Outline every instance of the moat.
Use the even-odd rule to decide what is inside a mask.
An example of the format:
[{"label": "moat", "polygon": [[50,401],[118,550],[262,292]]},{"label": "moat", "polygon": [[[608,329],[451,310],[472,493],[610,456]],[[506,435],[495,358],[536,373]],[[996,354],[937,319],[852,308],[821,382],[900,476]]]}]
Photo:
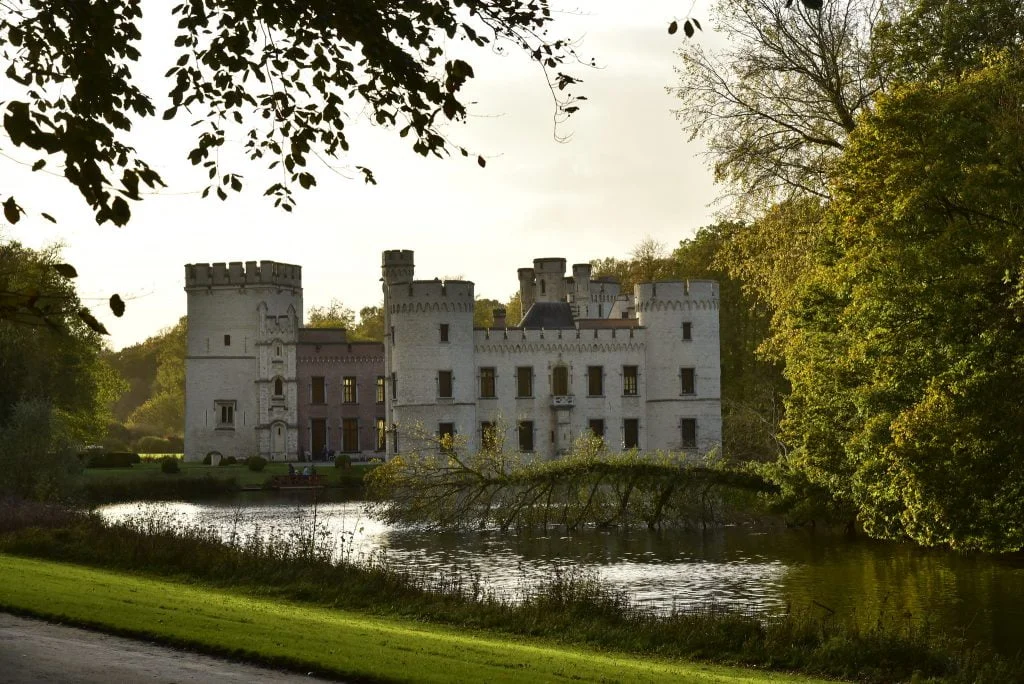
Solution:
[{"label": "moat", "polygon": [[[741,610],[768,613],[803,611],[815,616],[853,616],[867,626],[880,618],[896,622],[912,622],[988,645],[1008,656],[1021,652],[1024,641],[1024,555],[993,556],[924,549],[808,529],[729,527],[705,531],[587,530],[568,535],[556,530],[530,536],[492,532],[442,533],[389,527],[368,517],[361,502],[320,503],[314,512],[339,553],[356,560],[383,553],[391,564],[434,575],[456,572],[468,577],[479,576],[486,587],[513,595],[548,575],[555,566],[577,563],[593,568],[604,580],[644,605],[661,610],[713,603]],[[309,528],[314,509],[300,496],[286,499],[253,495],[227,503],[135,503],[101,507],[102,516],[113,521],[137,515],[171,515],[181,522],[212,527],[224,538],[258,529],[286,534]]]}]

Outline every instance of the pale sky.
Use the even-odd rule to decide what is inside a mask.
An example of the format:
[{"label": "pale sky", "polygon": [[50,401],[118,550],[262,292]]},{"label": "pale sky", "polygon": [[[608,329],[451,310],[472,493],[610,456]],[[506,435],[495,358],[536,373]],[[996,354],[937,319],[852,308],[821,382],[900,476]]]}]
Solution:
[{"label": "pale sky", "polygon": [[[236,168],[251,180],[244,192],[225,201],[199,198],[206,176],[187,162],[191,131],[185,121],[147,121],[137,126],[135,143],[144,158],[162,174],[169,187],[132,205],[133,218],[127,227],[97,226],[85,202],[61,176],[28,171],[36,156],[4,144],[0,168],[5,188],[30,214],[1,235],[37,247],[62,241],[65,259],[77,267],[79,293],[110,331],[114,349],[141,341],[185,315],[184,263],[273,260],[302,265],[305,308],[338,299],[353,309],[380,303],[380,253],[386,249],[414,249],[417,278],[460,275],[476,283],[476,295],[505,301],[517,288],[516,270],[538,257],[565,257],[570,264],[610,256],[623,257],[647,235],[671,248],[713,220],[715,189],[698,142],[688,142],[671,112],[676,103],[664,88],[675,85],[676,50],[685,38],[667,35],[668,22],[685,17],[690,2],[586,0],[576,14],[561,16],[553,29],[561,35],[582,38],[579,53],[596,59],[600,69],[577,68],[584,82],[576,91],[589,99],[559,132],[573,136],[567,144],[554,140],[552,100],[540,69],[515,49],[498,56],[486,49],[467,54],[476,71],[465,100],[474,102],[468,123],[448,126],[447,137],[488,159],[486,169],[478,167],[474,158],[422,159],[395,131],[366,124],[351,132],[352,151],[338,167],[370,166],[379,184],[367,187],[354,173],[337,173],[313,161],[319,185],[311,191],[298,191],[295,212],[277,211],[262,193],[268,184],[255,167],[240,165]],[[162,113],[168,84],[162,80],[173,54],[145,43],[139,76]],[[170,43],[168,19],[151,11],[147,1],[146,41]],[[697,0],[692,12],[706,29],[696,39],[714,42],[706,0]],[[107,308],[106,299],[116,291],[127,301],[127,313],[118,320]],[[55,226],[38,216],[43,210],[59,220]]]}]

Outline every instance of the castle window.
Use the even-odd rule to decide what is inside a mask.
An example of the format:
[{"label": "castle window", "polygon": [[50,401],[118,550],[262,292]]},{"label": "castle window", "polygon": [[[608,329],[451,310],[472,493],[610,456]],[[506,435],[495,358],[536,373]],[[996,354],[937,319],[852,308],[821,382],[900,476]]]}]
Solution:
[{"label": "castle window", "polygon": [[377,376],[376,381],[376,394],[375,399],[377,404],[383,404],[385,401],[385,376]]},{"label": "castle window", "polygon": [[322,376],[311,377],[310,396],[310,400],[312,404],[326,404],[326,399],[325,378]]},{"label": "castle window", "polygon": [[523,452],[534,452],[534,426],[533,421],[520,421],[518,425],[518,440],[519,450]]},{"label": "castle window", "polygon": [[546,286],[545,281],[541,278],[540,283],[541,294],[545,294],[546,292]]},{"label": "castle window", "polygon": [[217,429],[234,429],[235,423],[236,401],[225,401],[215,401],[215,411],[217,418]]},{"label": "castle window", "polygon": [[623,448],[628,449],[639,448],[639,420],[634,418],[628,418],[623,420]]},{"label": "castle window", "polygon": [[554,368],[552,372],[552,394],[556,396],[565,396],[569,394],[569,381],[568,366],[560,365]]},{"label": "castle window", "polygon": [[500,443],[499,434],[496,426],[494,422],[481,422],[480,426],[481,430],[481,448],[486,451],[500,451]]},{"label": "castle window", "polygon": [[394,326],[390,326],[390,339],[393,346],[395,343],[395,328]]},{"label": "castle window", "polygon": [[231,342],[231,337],[229,334],[225,334],[224,337],[224,346],[230,346]]},{"label": "castle window", "polygon": [[681,394],[687,395],[688,394],[695,394],[695,368],[680,368],[681,388]]},{"label": "castle window", "polygon": [[603,440],[605,432],[605,423],[603,419],[589,419],[589,429],[594,436],[602,439]]},{"label": "castle window", "polygon": [[279,358],[282,354],[282,349],[280,345],[276,345],[275,355]]},{"label": "castle window", "polygon": [[604,394],[603,389],[603,366],[588,366],[588,396],[601,396]]},{"label": "castle window", "polygon": [[516,371],[517,389],[517,397],[522,398],[533,397],[533,367],[517,367]]},{"label": "castle window", "polygon": [[376,437],[375,450],[379,452],[384,451],[386,447],[386,424],[385,419],[381,417],[377,417],[375,420],[375,433]]},{"label": "castle window", "polygon": [[283,380],[280,378],[275,378],[274,383],[274,397],[282,397],[284,394],[284,389]]},{"label": "castle window", "polygon": [[692,322],[682,322],[682,339],[687,341],[692,340]]},{"label": "castle window", "polygon": [[696,419],[688,418],[684,418],[681,422],[681,448],[694,448],[697,446],[696,431]]},{"label": "castle window", "polygon": [[397,373],[392,371],[391,375],[391,379],[392,399],[395,400],[397,399]]},{"label": "castle window", "polygon": [[449,324],[444,324],[440,324],[440,342],[449,342]]},{"label": "castle window", "polygon": [[343,389],[342,402],[348,404],[353,404],[357,402],[357,391],[356,378],[353,376],[346,376],[343,378],[342,389]]},{"label": "castle window", "polygon": [[359,452],[358,426],[358,418],[344,418],[342,422],[342,451],[348,453]]},{"label": "castle window", "polygon": [[440,452],[449,453],[454,450],[454,442],[455,430],[454,423],[449,422],[439,423],[438,430],[438,441]]},{"label": "castle window", "polygon": [[495,381],[496,375],[494,367],[482,367],[480,370],[480,388],[479,390],[481,398],[494,398],[496,395]]},{"label": "castle window", "polygon": [[634,365],[629,366],[623,366],[623,396],[636,396],[638,393],[638,367]]},{"label": "castle window", "polygon": [[445,370],[447,371],[438,371],[437,381],[438,397],[441,398],[451,398],[453,395],[453,384],[452,371]]}]

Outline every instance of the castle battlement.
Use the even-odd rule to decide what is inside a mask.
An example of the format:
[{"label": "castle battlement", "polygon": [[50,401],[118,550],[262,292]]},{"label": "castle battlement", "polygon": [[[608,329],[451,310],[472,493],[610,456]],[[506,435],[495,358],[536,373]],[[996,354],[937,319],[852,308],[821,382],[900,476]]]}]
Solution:
[{"label": "castle battlement", "polygon": [[719,287],[717,281],[709,280],[687,280],[683,281],[667,281],[636,284],[635,289],[637,310],[642,311],[665,308],[705,308],[712,303],[716,309],[719,296]]},{"label": "castle battlement", "polygon": [[643,328],[634,326],[613,328],[568,328],[540,329],[514,328],[500,329],[474,328],[474,341],[478,344],[484,343],[513,345],[524,342],[578,341],[587,342],[597,341],[601,342],[643,340],[647,331]]},{"label": "castle battlement", "polygon": [[472,304],[474,297],[474,282],[468,281],[446,280],[448,281],[433,280],[429,281],[414,281],[393,287],[390,292],[391,304],[398,304],[416,302],[428,303],[435,302],[467,301]]},{"label": "castle battlement", "polygon": [[301,266],[266,260],[261,262],[251,261],[244,262],[187,264],[185,268],[186,274],[186,289],[222,286],[247,286],[262,285],[301,288]]}]

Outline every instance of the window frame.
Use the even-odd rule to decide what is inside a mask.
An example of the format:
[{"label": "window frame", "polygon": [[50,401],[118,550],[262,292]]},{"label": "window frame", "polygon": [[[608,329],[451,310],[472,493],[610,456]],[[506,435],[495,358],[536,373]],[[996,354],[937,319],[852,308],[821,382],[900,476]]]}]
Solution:
[{"label": "window frame", "polygon": [[[310,376],[310,405],[327,405],[327,385],[325,376]],[[320,392],[320,401],[317,401],[317,391],[318,385]]]},{"label": "window frame", "polygon": [[[517,447],[520,452],[527,453],[534,453],[536,448],[534,434],[534,421],[519,421],[517,427]],[[524,440],[524,435],[528,438]],[[528,443],[524,446],[524,441]]]},{"label": "window frame", "polygon": [[[623,396],[639,396],[639,366],[635,365],[623,365]],[[632,373],[628,373],[627,369],[632,369]]]},{"label": "window frame", "polygon": [[215,400],[215,411],[216,429],[221,430],[234,430],[236,426],[237,412],[237,400]]},{"label": "window frame", "polygon": [[[593,397],[600,397],[604,396],[604,366],[594,365],[596,366],[587,366],[587,386],[588,396]],[[597,392],[593,391],[597,388]]]},{"label": "window frame", "polygon": [[[454,398],[454,376],[452,370],[437,370],[437,397],[440,399],[450,399]],[[443,393],[447,389],[447,394]]]},{"label": "window frame", "polygon": [[[341,432],[341,449],[342,453],[358,453],[360,450],[359,441],[359,419],[356,417],[345,417],[342,419]],[[349,441],[351,437],[354,441],[354,445]]]},{"label": "window frame", "polygon": [[684,321],[682,324],[682,341],[692,341],[692,322],[688,321]]},{"label": "window frame", "polygon": [[386,400],[386,377],[381,375],[376,376],[375,396],[375,404],[384,404]]},{"label": "window frame", "polygon": [[[638,418],[623,418],[622,427],[623,425],[623,449],[640,449],[640,422]],[[631,424],[633,429],[633,440],[629,440],[630,434],[630,428]],[[631,445],[630,441],[634,442]]]},{"label": "window frame", "polygon": [[441,323],[439,326],[439,332],[440,342],[445,343],[450,342],[450,325],[447,323]]},{"label": "window frame", "polygon": [[680,396],[688,396],[696,394],[696,369],[692,367],[682,367],[680,370]]},{"label": "window frame", "polygon": [[[569,396],[571,393],[571,381],[569,367],[564,364],[559,364],[552,367],[551,382],[551,392],[553,396]],[[563,388],[565,391],[558,391]],[[564,387],[560,387],[564,383]]]},{"label": "window frame", "polygon": [[[456,433],[455,422],[439,422],[437,435],[439,451],[443,453],[452,453],[454,450],[454,441]],[[445,435],[450,436],[447,444],[445,444]]]},{"label": "window frame", "polygon": [[479,367],[479,385],[478,390],[480,398],[487,399],[496,398],[496,379],[497,375],[495,367]]},{"label": "window frame", "polygon": [[358,381],[356,376],[343,376],[342,381],[342,404],[358,404]]},{"label": "window frame", "polygon": [[[516,366],[516,398],[534,398],[534,379],[533,366]],[[523,393],[524,378],[527,386],[528,393]]]},{"label": "window frame", "polygon": [[[693,449],[697,448],[697,418],[682,418],[680,422],[680,436],[681,440],[680,444],[682,449]],[[691,427],[690,434],[688,435],[687,427]]]}]

